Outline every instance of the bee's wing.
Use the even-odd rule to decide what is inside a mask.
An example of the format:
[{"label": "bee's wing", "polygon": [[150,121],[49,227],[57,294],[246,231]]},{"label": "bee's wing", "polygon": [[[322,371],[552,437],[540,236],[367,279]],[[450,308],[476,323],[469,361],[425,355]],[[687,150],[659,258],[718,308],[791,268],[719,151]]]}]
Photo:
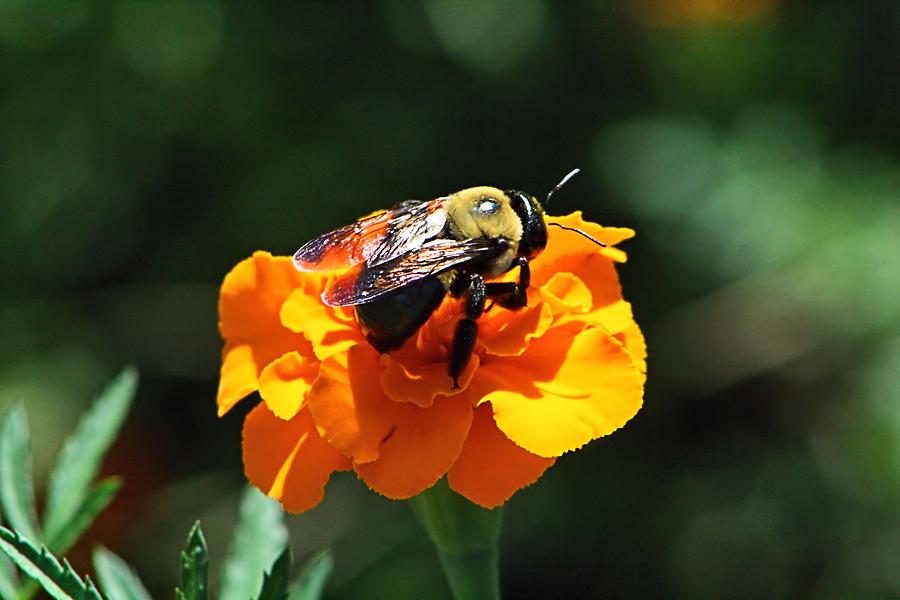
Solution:
[{"label": "bee's wing", "polygon": [[373,265],[366,263],[359,265],[335,278],[322,295],[324,303],[334,306],[345,306],[363,304],[374,301],[383,296],[431,275],[440,273],[448,269],[495,255],[499,248],[496,240],[480,238],[460,241],[449,239],[437,239],[388,261]]},{"label": "bee's wing", "polygon": [[319,271],[338,270],[365,262],[371,265],[383,263],[422,245],[439,234],[444,228],[447,218],[445,203],[448,198],[440,198],[426,202],[405,202],[395,208],[366,218],[322,235],[308,242],[294,254],[293,263],[299,271]]}]

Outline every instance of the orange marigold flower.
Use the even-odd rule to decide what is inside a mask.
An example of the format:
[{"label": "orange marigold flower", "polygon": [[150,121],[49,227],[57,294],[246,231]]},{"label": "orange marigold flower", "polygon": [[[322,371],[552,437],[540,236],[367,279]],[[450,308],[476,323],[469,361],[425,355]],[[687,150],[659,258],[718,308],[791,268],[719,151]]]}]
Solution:
[{"label": "orange marigold flower", "polygon": [[629,303],[624,300],[613,263],[626,261],[626,254],[613,246],[634,235],[631,229],[603,227],[584,221],[579,212],[562,217],[548,217],[548,221],[578,228],[608,245],[602,249],[579,235],[553,230],[546,248],[532,263],[527,307],[517,311],[498,308],[481,315],[476,349],[455,390],[447,373],[447,359],[455,327],[462,312],[460,302],[448,297],[422,328],[397,351],[380,355],[360,334],[351,308],[326,306],[320,298],[329,276],[295,271],[290,259],[259,252],[238,264],[225,278],[219,295],[220,329],[225,342],[217,402],[220,416],[255,390],[263,401],[247,415],[243,436],[243,457],[248,480],[293,512],[308,510],[321,500],[331,472],[352,469],[372,489],[394,500],[414,497],[446,476],[452,489],[485,508],[500,506],[520,489],[536,481],[557,457],[624,425],[641,407],[646,365],[646,348]]}]

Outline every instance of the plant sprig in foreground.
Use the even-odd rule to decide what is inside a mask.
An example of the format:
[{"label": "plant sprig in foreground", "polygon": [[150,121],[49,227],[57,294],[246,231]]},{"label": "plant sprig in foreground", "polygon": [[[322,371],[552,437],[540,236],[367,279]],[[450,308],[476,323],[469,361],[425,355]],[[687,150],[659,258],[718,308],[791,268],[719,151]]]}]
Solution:
[{"label": "plant sprig in foreground", "polygon": [[[124,421],[137,389],[137,372],[128,367],[100,395],[62,447],[50,477],[43,524],[39,521],[32,479],[30,436],[27,414],[22,404],[13,405],[0,420],[0,508],[10,528],[0,527],[0,597],[19,600],[31,598],[40,586],[55,600],[148,600],[151,596],[133,569],[114,553],[100,546],[93,551],[93,563],[99,586],[88,576],[79,576],[67,560],[56,557],[71,548],[115,497],[122,483],[115,476],[95,481],[103,461]],[[283,512],[277,503],[249,486],[242,497],[239,517],[223,572],[220,600],[255,598],[259,600],[315,600],[320,598],[334,565],[328,550],[313,557],[293,583],[289,583],[291,559]],[[182,558],[182,580],[175,593],[178,600],[207,600],[209,555],[199,522],[191,529]],[[7,555],[20,572],[7,562]]]}]

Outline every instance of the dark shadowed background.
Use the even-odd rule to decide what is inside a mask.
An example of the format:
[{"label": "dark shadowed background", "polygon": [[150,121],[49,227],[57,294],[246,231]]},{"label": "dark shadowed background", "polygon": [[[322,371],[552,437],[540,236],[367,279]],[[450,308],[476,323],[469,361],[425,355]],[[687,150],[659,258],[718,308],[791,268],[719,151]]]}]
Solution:
[{"label": "dark shadowed background", "polygon": [[[138,400],[104,471],[125,476],[125,490],[72,556],[79,570],[89,570],[88,549],[101,540],[136,566],[157,597],[169,597],[178,575],[177,555],[192,521],[199,516],[209,539],[214,571],[224,555],[242,481],[240,427],[252,399],[218,420],[214,403],[221,345],[216,328],[217,287],[229,268],[258,248],[286,255],[314,235],[406,198],[426,199],[481,183],[523,189],[541,196],[574,166],[584,172],[554,199],[553,213],[582,209],[590,220],[637,229],[620,276],[650,345],[649,376],[644,408],[623,430],[561,459],[541,480],[508,503],[503,540],[503,587],[508,598],[897,598],[900,587],[900,7],[895,1],[779,3],[773,0],[398,2],[374,3],[1,3],[0,26],[0,406],[21,398],[31,414],[38,481],[90,398],[127,362],[143,373]],[[350,474],[339,474],[318,509],[290,520],[295,557],[333,546],[337,565],[328,593],[333,598],[441,598],[449,595],[433,551],[405,505],[375,496]]]}]

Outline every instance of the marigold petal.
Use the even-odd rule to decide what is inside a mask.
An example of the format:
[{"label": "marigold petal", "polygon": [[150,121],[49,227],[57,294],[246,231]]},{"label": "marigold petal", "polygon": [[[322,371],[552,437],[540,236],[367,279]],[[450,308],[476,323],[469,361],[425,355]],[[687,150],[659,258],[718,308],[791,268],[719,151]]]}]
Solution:
[{"label": "marigold petal", "polygon": [[628,258],[623,251],[613,246],[634,236],[636,232],[629,228],[604,227],[598,224],[583,219],[581,211],[576,211],[568,215],[547,217],[548,223],[558,223],[566,227],[578,229],[607,245],[607,247],[599,247],[588,239],[576,233],[553,227],[549,228],[548,244],[543,253],[542,257],[549,261],[555,260],[559,256],[570,254],[598,254],[617,262],[625,262]]},{"label": "marigold petal", "polygon": [[299,352],[293,351],[285,354],[267,365],[262,371],[259,377],[259,387],[260,395],[270,410],[278,417],[282,419],[290,419],[295,416],[305,402],[308,393],[318,373],[319,362],[313,357],[304,357]]},{"label": "marigold petal", "polygon": [[243,457],[246,474],[251,483],[268,495],[280,501],[286,511],[296,513],[302,512],[316,506],[324,496],[324,488],[332,472],[351,468],[349,460],[322,440],[308,411],[303,409],[291,420],[280,419],[271,413],[265,404],[259,404],[246,417],[243,432]]},{"label": "marigold petal", "polygon": [[321,299],[320,295],[324,285],[324,279],[309,282],[301,288],[294,290],[283,304],[280,311],[280,320],[284,327],[301,334],[312,343],[316,355],[320,360],[347,349],[362,340],[350,310],[327,306]]},{"label": "marigold petal", "polygon": [[499,430],[494,420],[491,404],[485,403],[475,410],[472,425],[459,457],[447,475],[450,487],[475,503],[490,509],[503,504],[517,491],[533,483],[555,462],[554,458],[539,457],[516,445]]},{"label": "marigold petal", "polygon": [[631,356],[637,366],[642,373],[646,373],[647,367],[646,361],[647,355],[647,348],[645,339],[642,332],[636,322],[632,321],[622,332],[616,333],[615,337],[624,344],[626,350]]},{"label": "marigold petal", "polygon": [[354,465],[357,474],[370,488],[387,497],[394,499],[405,499],[416,495],[435,484],[450,468],[459,456],[471,424],[473,409],[470,401],[464,394],[438,398],[430,408],[421,408],[411,403],[393,403],[399,409],[395,415],[395,421],[388,436],[382,442],[378,459],[374,462]]},{"label": "marigold petal", "polygon": [[564,272],[556,272],[548,280],[540,289],[540,295],[549,305],[554,315],[565,313],[585,313],[591,310],[593,306],[593,298],[589,288],[581,279],[572,273]]},{"label": "marigold petal", "polygon": [[553,457],[577,448],[591,440],[609,433],[620,427],[633,416],[641,406],[644,377],[622,345],[602,328],[590,328],[578,331],[578,322],[550,330],[544,337],[535,341],[524,354],[516,359],[503,358],[483,363],[470,386],[470,393],[482,403],[492,402],[497,426],[516,444],[539,456]]},{"label": "marigold petal", "polygon": [[619,333],[624,331],[633,325],[634,321],[631,304],[624,300],[620,300],[594,310],[588,319],[590,323],[599,325],[613,333]]},{"label": "marigold petal", "polygon": [[[592,254],[570,255],[559,256],[550,262],[541,262],[535,266],[532,272],[532,284],[542,289],[542,295],[546,293],[543,288],[550,282],[556,279],[555,286],[561,283],[557,274],[566,273],[573,275],[584,284],[590,294],[593,310],[615,303],[622,299],[622,292],[614,265],[610,260],[596,252]],[[552,293],[554,288],[547,291]]]},{"label": "marigold petal", "polygon": [[376,378],[380,367],[379,355],[369,345],[357,345],[344,354],[337,354],[322,362],[319,376],[309,395],[309,406],[321,434],[330,444],[352,458],[358,475],[373,489],[390,498],[407,498],[419,493],[440,479],[457,458],[470,425],[472,409],[470,400],[462,395],[438,398],[430,408],[421,408],[412,403],[394,402],[385,395]]},{"label": "marigold petal", "polygon": [[515,311],[497,308],[479,322],[479,341],[486,351],[490,354],[501,356],[516,356],[525,351],[531,339],[542,336],[553,322],[553,316],[551,308],[545,302],[537,302],[525,308]]},{"label": "marigold petal", "polygon": [[400,405],[387,398],[379,384],[378,375],[381,368],[378,353],[365,343],[351,348],[348,352],[336,354],[322,362],[318,377],[309,393],[309,406],[321,434],[331,445],[348,455],[357,463],[371,462],[378,458],[381,441],[387,437],[395,424]]},{"label": "marigold petal", "polygon": [[641,372],[646,372],[646,364],[647,350],[644,337],[633,316],[631,304],[623,300],[619,300],[590,312],[585,315],[564,315],[557,323],[564,323],[568,320],[577,320],[595,326],[603,327],[625,346],[625,350],[629,353]]},{"label": "marigold petal", "polygon": [[258,372],[256,362],[254,361],[252,349],[246,345],[236,345],[226,344],[222,354],[222,364],[220,370],[220,376],[217,395],[218,416],[224,415],[239,401],[258,388],[257,376]]},{"label": "marigold petal", "polygon": [[295,270],[288,257],[275,257],[265,252],[256,252],[253,256],[241,262],[226,276],[222,285],[219,300],[220,329],[225,341],[218,399],[219,415],[224,414],[239,400],[258,388],[258,376],[267,365],[287,352],[296,350],[305,355],[312,355],[312,347],[305,338],[282,327],[278,315],[282,303],[296,286],[301,285],[302,275]]},{"label": "marigold petal", "polygon": [[381,355],[385,367],[381,374],[381,384],[386,396],[395,402],[410,402],[424,408],[431,406],[438,395],[448,396],[457,394],[466,387],[477,369],[480,362],[478,356],[473,354],[469,362],[459,377],[460,388],[453,389],[453,381],[449,374],[446,361],[434,362],[415,362],[402,360],[400,352],[396,355]]},{"label": "marigold petal", "polygon": [[301,286],[303,275],[293,267],[290,257],[276,257],[267,252],[257,251],[251,257],[240,262],[227,274],[220,289],[219,304],[219,325],[222,336],[227,340],[247,340],[265,335],[274,329],[280,329],[279,313],[282,304],[296,287]]},{"label": "marigold petal", "polygon": [[[623,300],[618,300],[584,314],[563,314],[557,318],[556,325],[576,321],[592,326],[599,326],[614,334],[618,334],[631,328],[634,324],[631,304]],[[619,340],[624,342],[624,336]]]}]

